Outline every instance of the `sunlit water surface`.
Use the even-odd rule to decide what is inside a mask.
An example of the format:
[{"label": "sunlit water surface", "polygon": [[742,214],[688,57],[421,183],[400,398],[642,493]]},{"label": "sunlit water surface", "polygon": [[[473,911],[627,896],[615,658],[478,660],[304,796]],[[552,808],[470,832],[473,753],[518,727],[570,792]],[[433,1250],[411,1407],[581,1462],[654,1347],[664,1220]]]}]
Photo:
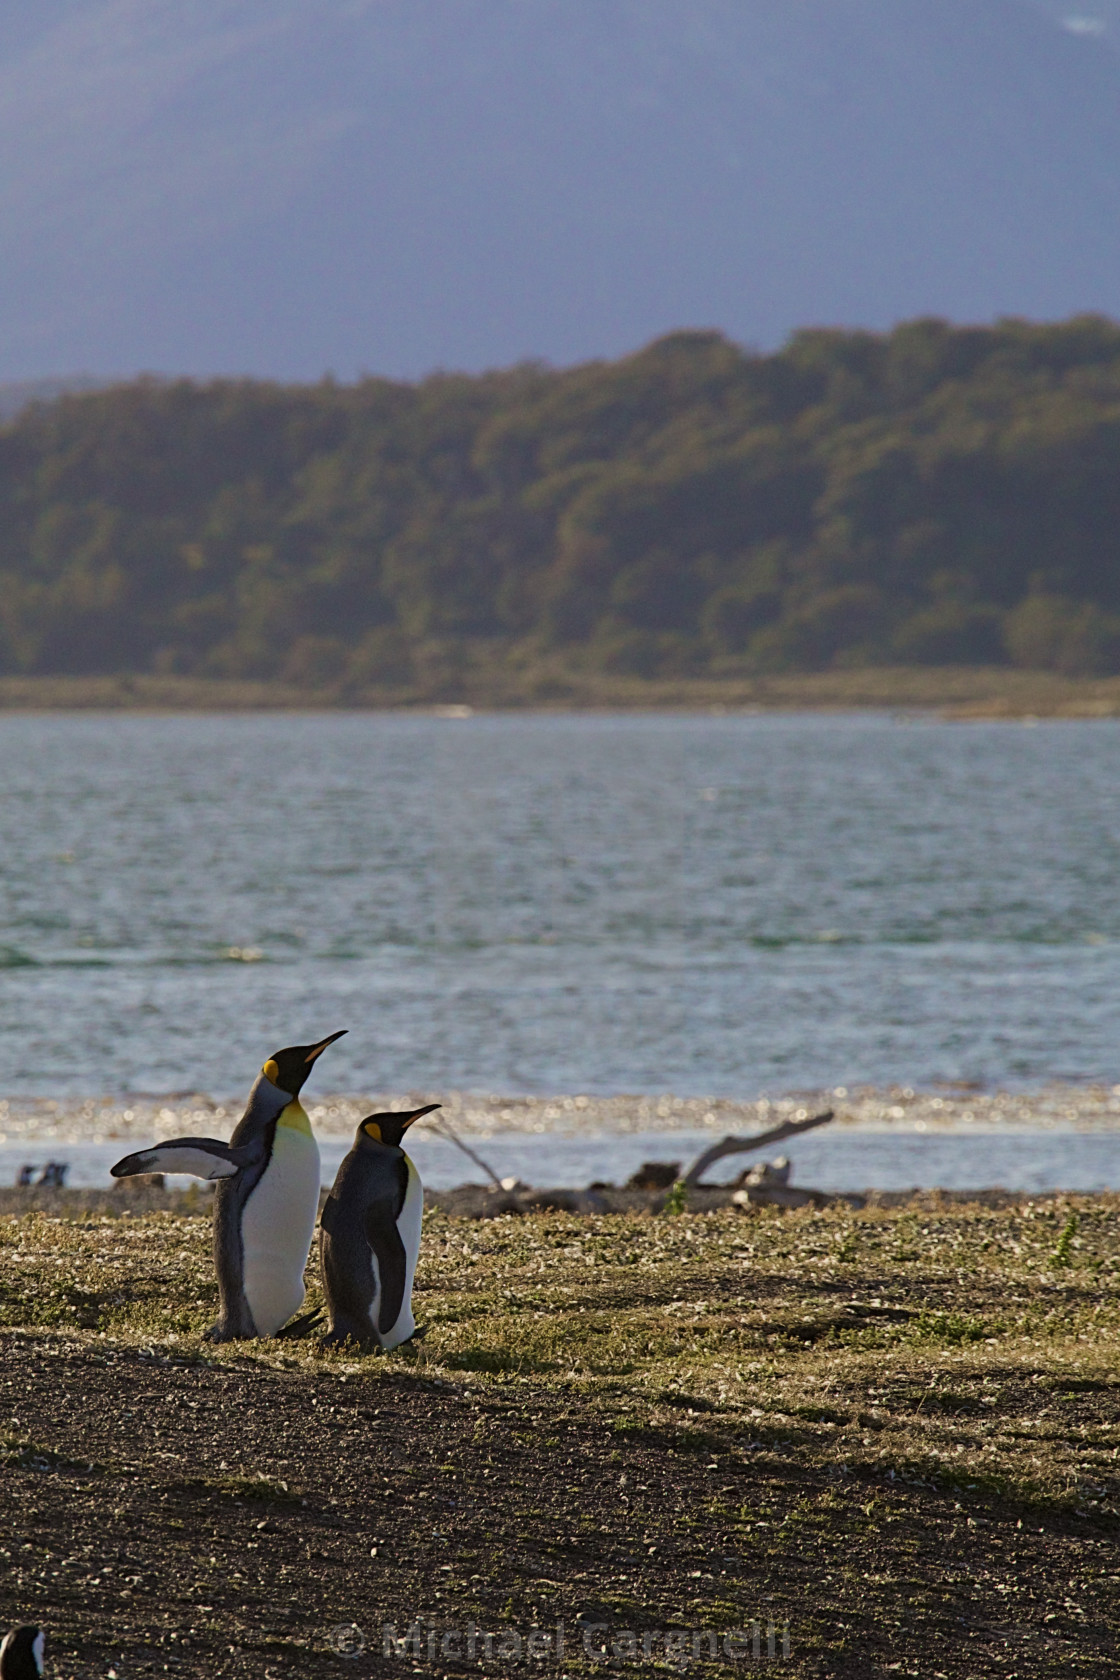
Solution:
[{"label": "sunlit water surface", "polygon": [[959,725],[871,716],[504,716],[304,715],[144,717],[119,715],[0,716],[0,1091],[13,1096],[245,1090],[265,1051],[349,1027],[316,1070],[316,1090],[667,1091],[745,1096],[822,1086],[976,1080],[989,1086],[1120,1077],[1120,727],[1112,721]]}]

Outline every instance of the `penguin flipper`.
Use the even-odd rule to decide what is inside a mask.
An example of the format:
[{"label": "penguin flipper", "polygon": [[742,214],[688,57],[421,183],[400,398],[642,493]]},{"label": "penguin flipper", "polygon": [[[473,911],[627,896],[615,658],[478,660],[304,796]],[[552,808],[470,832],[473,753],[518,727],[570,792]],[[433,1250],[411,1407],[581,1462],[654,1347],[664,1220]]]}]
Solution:
[{"label": "penguin flipper", "polygon": [[407,1271],[407,1258],[404,1245],[396,1225],[368,1219],[367,1224],[367,1239],[377,1261],[380,1286],[378,1329],[382,1335],[388,1334],[400,1316],[404,1300]]},{"label": "penguin flipper", "polygon": [[184,1138],[172,1140],[126,1156],[112,1166],[109,1171],[114,1178],[163,1172],[185,1174],[208,1180],[233,1177],[248,1161],[253,1151],[234,1147],[217,1140],[206,1138]]}]

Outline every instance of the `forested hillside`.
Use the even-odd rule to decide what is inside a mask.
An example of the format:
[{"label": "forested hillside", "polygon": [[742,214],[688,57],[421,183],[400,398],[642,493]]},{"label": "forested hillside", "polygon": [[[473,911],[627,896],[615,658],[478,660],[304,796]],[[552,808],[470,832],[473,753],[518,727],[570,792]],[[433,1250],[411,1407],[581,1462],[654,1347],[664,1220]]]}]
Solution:
[{"label": "forested hillside", "polygon": [[424,683],[424,673],[542,660],[645,676],[767,672],[878,664],[1014,664],[1075,674],[1120,672],[1120,326],[1090,316],[1059,325],[956,329],[936,320],[915,321],[887,334],[806,330],[774,356],[751,355],[714,333],[677,333],[624,360],[557,372],[534,364],[479,377],[436,376],[414,386],[371,378],[353,386],[138,382],[33,407],[0,430],[0,671],[274,676],[353,691]]}]

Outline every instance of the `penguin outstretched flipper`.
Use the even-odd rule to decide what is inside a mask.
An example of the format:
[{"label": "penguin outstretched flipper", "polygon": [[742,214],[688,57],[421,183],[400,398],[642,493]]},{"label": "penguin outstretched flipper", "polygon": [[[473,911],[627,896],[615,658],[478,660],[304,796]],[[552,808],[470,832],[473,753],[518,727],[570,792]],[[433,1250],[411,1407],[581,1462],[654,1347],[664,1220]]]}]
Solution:
[{"label": "penguin outstretched flipper", "polygon": [[253,1160],[253,1150],[243,1147],[238,1149],[216,1139],[187,1137],[172,1140],[126,1156],[109,1168],[112,1177],[121,1178],[141,1174],[162,1173],[185,1174],[209,1180],[232,1177]]}]

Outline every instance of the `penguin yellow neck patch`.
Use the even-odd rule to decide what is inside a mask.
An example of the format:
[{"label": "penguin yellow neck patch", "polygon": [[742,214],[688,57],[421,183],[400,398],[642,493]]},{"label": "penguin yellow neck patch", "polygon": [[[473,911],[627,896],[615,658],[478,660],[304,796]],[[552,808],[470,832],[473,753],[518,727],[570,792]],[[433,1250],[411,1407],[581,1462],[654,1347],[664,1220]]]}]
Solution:
[{"label": "penguin yellow neck patch", "polygon": [[297,1098],[292,1100],[282,1111],[276,1125],[299,1131],[311,1136],[312,1130],[308,1116]]}]

